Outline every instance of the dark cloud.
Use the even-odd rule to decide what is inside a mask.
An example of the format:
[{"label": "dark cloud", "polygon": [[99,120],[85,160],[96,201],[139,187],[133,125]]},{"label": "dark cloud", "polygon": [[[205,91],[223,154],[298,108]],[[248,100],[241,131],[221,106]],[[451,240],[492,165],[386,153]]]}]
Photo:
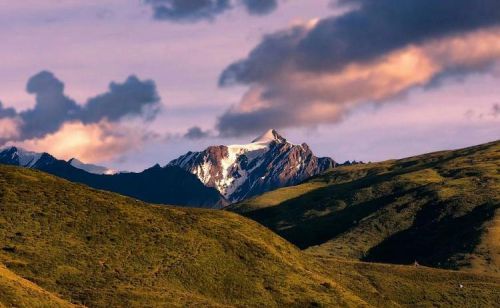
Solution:
[{"label": "dark cloud", "polygon": [[210,133],[207,131],[203,131],[200,127],[196,126],[189,128],[188,130],[184,136],[184,138],[194,140],[206,138],[210,136]]},{"label": "dark cloud", "polygon": [[[343,15],[327,18],[267,35],[249,54],[246,58],[229,65],[222,73],[219,80],[221,86],[240,84],[250,85],[250,89],[240,103],[220,117],[218,127],[222,134],[250,133],[269,127],[266,120],[270,114],[282,115],[278,121],[285,126],[310,125],[317,117],[326,122],[337,121],[342,115],[334,114],[328,117],[320,110],[333,110],[337,113],[344,113],[362,103],[382,102],[403,94],[413,87],[439,86],[439,81],[447,76],[458,78],[472,72],[487,71],[499,57],[481,46],[479,40],[474,41],[472,36],[485,34],[480,31],[495,31],[495,27],[500,26],[500,0],[376,0],[343,0],[339,3],[350,5],[352,9]],[[378,67],[381,62],[387,67],[408,65],[409,69],[406,75]],[[467,56],[463,44],[457,39],[451,42],[451,38],[459,38],[474,43],[470,45],[471,52]],[[243,123],[267,123],[264,127],[256,128]],[[349,77],[340,75],[348,68],[352,68]],[[490,49],[496,51],[493,36],[487,38],[494,46]],[[314,115],[305,108],[309,106],[316,111]],[[407,49],[407,54],[393,55]],[[328,103],[336,108],[327,108]],[[253,95],[257,88],[259,95]]]},{"label": "dark cloud", "polygon": [[499,116],[500,116],[500,103],[496,103],[494,104],[493,104],[491,113],[495,118]]},{"label": "dark cloud", "polygon": [[244,5],[246,6],[247,10],[250,14],[256,15],[260,15],[267,14],[273,11],[277,8],[277,0],[242,0]]},{"label": "dark cloud", "polygon": [[245,6],[248,12],[253,15],[259,15],[266,14],[274,10],[277,6],[277,0],[145,0],[145,3],[152,7],[155,19],[160,20],[166,20],[178,22],[194,22],[202,20],[213,20],[219,15],[239,5]]},{"label": "dark cloud", "polygon": [[105,119],[111,122],[117,122],[126,117],[146,116],[152,119],[157,113],[160,100],[153,81],[142,81],[132,75],[123,83],[111,83],[107,92],[90,99],[82,106],[64,94],[64,83],[56,78],[52,72],[43,71],[30,78],[27,85],[27,92],[35,96],[36,102],[33,108],[22,112],[18,112],[12,108],[4,108],[0,102],[0,118],[15,118],[20,121],[20,133],[16,140],[24,140],[43,137],[48,134],[58,131],[65,122],[78,121],[86,124],[99,122]]},{"label": "dark cloud", "polygon": [[58,130],[64,122],[74,120],[77,118],[82,108],[76,102],[64,95],[64,84],[60,81],[50,72],[43,71],[30,78],[27,85],[27,92],[31,94],[35,95],[36,101],[34,108],[20,113],[19,116],[23,121],[21,138],[25,139],[38,138],[50,133]]},{"label": "dark cloud", "polygon": [[146,0],[146,3],[152,6],[154,14],[154,18],[160,20],[182,21],[191,22],[202,20],[212,20],[218,15],[231,8],[231,4],[229,0]]},{"label": "dark cloud", "polygon": [[423,41],[500,24],[500,0],[479,0],[475,1],[465,0],[376,0],[345,0],[344,2],[357,4],[361,8],[338,18],[331,18],[320,21],[317,25],[297,46],[298,57],[301,65],[308,69],[320,71],[334,69],[353,61],[366,61],[409,44],[417,44]]},{"label": "dark cloud", "polygon": [[2,102],[0,102],[0,119],[5,118],[11,118],[15,117],[17,113],[15,109],[11,108],[6,108],[4,107]]},{"label": "dark cloud", "polygon": [[156,86],[154,82],[150,80],[146,81],[141,81],[135,76],[131,76],[122,84],[112,82],[109,87],[109,91],[96,97],[89,99],[82,110],[80,117],[84,123],[92,123],[97,122],[105,118],[111,121],[117,121],[129,115],[144,115],[149,118],[154,117],[158,111],[158,103],[160,99],[156,90]]},{"label": "dark cloud", "polygon": [[297,114],[292,109],[284,110],[277,108],[272,108],[268,109],[264,109],[249,113],[243,113],[228,111],[219,117],[216,128],[220,133],[220,137],[237,137],[250,134],[253,135],[261,133],[264,127],[270,128],[271,127],[284,127],[289,126],[290,123],[298,123]]},{"label": "dark cloud", "polygon": [[350,63],[370,60],[407,45],[419,43],[426,40],[443,37],[447,35],[469,31],[500,24],[500,0],[480,0],[476,1],[464,0],[376,0],[344,0],[343,3],[357,4],[359,8],[342,16],[323,19],[316,24],[313,29],[304,33],[305,29],[299,27],[269,35],[255,48],[245,60],[232,64],[222,73],[220,81],[222,85],[234,83],[248,83],[271,78],[274,72],[280,72],[284,65],[292,62],[302,70],[317,72],[336,70]]}]

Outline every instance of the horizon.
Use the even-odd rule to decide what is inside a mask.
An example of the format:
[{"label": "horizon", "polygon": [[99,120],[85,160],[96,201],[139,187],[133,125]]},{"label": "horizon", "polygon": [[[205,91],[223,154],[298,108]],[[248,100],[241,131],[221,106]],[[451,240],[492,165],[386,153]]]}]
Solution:
[{"label": "horizon", "polygon": [[[360,0],[337,1],[323,0],[269,1],[267,6],[235,1],[217,10],[207,7],[197,11],[175,6],[165,10],[169,1],[114,0],[79,3],[64,0],[56,2],[27,0],[22,3],[3,4],[0,14],[3,25],[0,31],[5,40],[0,56],[6,59],[0,80],[0,149],[12,143],[29,151],[49,153],[60,159],[76,158],[86,163],[101,165],[117,170],[141,171],[158,163],[165,164],[189,151],[200,151],[211,145],[247,144],[267,128],[274,127],[291,142],[307,143],[318,157],[330,157],[338,161],[379,161],[402,158],[436,151],[456,149],[498,140],[500,133],[500,105],[498,85],[500,78],[500,23],[494,9],[499,4],[488,0],[480,10],[468,13],[468,23],[441,21],[440,14],[454,16],[467,8],[467,2],[443,2],[439,9],[431,12],[417,1],[407,1],[417,13],[438,20],[435,24],[413,23],[389,17],[372,25],[375,35],[368,36],[356,30],[355,16],[369,20],[381,14],[376,5]],[[402,6],[392,4],[395,14],[407,14]],[[344,52],[336,44],[344,44]]]}]

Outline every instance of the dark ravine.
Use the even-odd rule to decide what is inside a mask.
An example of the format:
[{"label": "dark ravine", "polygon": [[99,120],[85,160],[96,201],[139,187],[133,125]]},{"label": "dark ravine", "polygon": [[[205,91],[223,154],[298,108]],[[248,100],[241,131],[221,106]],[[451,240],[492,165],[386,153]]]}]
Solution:
[{"label": "dark ravine", "polygon": [[270,130],[247,145],[212,146],[201,152],[190,152],[171,162],[168,166],[178,166],[196,175],[207,186],[216,188],[225,198],[232,202],[244,200],[278,188],[297,184],[309,178],[336,166],[336,162],[330,158],[319,158],[315,156],[307,144],[296,145],[289,142],[274,130]]}]

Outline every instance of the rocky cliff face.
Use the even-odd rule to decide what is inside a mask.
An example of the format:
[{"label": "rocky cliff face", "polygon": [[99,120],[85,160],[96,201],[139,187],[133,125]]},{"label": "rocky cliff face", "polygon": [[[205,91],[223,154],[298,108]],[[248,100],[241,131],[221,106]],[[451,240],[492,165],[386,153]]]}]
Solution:
[{"label": "rocky cliff face", "polygon": [[336,163],[330,158],[319,158],[314,155],[307,144],[296,145],[289,142],[274,130],[270,130],[263,135],[256,139],[252,143],[244,145],[212,146],[201,152],[190,152],[169,163],[169,166],[177,166],[194,174],[206,185],[217,189],[229,202],[235,202],[252,197],[277,188],[297,184],[330,168],[334,167]]}]

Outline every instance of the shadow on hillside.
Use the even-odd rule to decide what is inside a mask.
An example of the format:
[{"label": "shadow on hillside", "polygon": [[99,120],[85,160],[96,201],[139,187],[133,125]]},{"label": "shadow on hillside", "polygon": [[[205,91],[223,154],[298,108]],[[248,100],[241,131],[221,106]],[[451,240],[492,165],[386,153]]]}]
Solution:
[{"label": "shadow on hillside", "polygon": [[[426,190],[426,185],[412,186],[395,178],[400,175],[436,167],[451,160],[483,150],[492,145],[486,145],[482,147],[471,148],[456,152],[442,152],[430,154],[399,161],[395,164],[376,169],[378,173],[374,173],[369,170],[362,177],[351,181],[316,189],[305,194],[272,207],[264,208],[245,213],[244,215],[259,222],[302,249],[322,244],[334,238],[356,226],[358,222],[393,202],[400,197],[414,193],[415,197],[429,205],[436,202],[436,195]],[[356,192],[366,188],[374,188],[376,184],[389,184],[390,188],[381,188],[365,201],[357,202],[354,199]],[[322,176],[330,181],[334,181],[333,173]]]},{"label": "shadow on hillside", "polygon": [[500,206],[492,204],[482,204],[465,215],[455,218],[449,216],[437,221],[435,216],[431,217],[433,211],[425,208],[420,211],[413,226],[388,238],[378,245],[369,250],[363,261],[402,264],[410,264],[417,260],[421,265],[454,269],[458,269],[458,265],[464,266],[467,260],[463,259],[465,254],[472,253],[480,241],[482,233],[482,224],[493,217],[495,210]]}]

